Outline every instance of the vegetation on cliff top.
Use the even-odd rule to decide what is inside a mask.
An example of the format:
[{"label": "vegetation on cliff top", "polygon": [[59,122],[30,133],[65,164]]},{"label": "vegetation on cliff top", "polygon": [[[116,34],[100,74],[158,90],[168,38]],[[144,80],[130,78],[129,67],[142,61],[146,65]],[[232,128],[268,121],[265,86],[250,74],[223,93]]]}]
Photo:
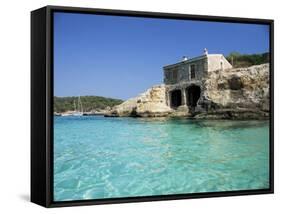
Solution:
[{"label": "vegetation on cliff top", "polygon": [[[80,98],[82,103],[83,109],[83,111],[88,112],[94,110],[102,110],[107,108],[108,107],[113,107],[113,106],[121,104],[124,100],[109,98],[98,96],[81,96]],[[59,113],[69,111],[73,111],[74,109],[74,102],[77,107],[78,97],[73,96],[71,97],[56,97],[55,95],[54,100],[54,112],[58,112]]]},{"label": "vegetation on cliff top", "polygon": [[270,57],[268,52],[259,54],[241,54],[238,52],[231,52],[226,58],[232,65],[234,68],[243,67],[248,67],[254,65],[258,65],[266,63],[268,63]]}]

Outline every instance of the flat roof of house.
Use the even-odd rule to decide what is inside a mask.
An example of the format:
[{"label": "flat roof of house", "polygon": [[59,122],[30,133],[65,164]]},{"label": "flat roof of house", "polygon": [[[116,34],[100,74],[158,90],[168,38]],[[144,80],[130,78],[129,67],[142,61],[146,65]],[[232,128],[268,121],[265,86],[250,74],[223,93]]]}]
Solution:
[{"label": "flat roof of house", "polygon": [[164,70],[166,68],[170,68],[175,67],[182,64],[185,64],[196,61],[206,58],[209,56],[220,56],[223,54],[206,54],[199,56],[185,60],[183,60],[179,62],[176,63],[163,66]]}]

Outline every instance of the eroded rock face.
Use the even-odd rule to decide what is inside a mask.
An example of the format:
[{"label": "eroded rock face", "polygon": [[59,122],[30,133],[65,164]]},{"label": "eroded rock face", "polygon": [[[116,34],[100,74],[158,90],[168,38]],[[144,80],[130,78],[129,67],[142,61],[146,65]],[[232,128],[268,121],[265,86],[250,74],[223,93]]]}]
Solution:
[{"label": "eroded rock face", "polygon": [[[249,115],[250,118],[256,111],[257,117],[267,117],[269,112],[269,64],[262,64],[264,65],[253,66],[246,68],[230,69],[223,71],[218,71],[210,72],[205,79],[203,85],[204,89],[200,104],[204,107],[205,111],[201,116],[205,115],[207,118],[207,114],[212,115],[216,112],[221,113],[219,110],[225,110],[224,115],[226,111],[234,114],[234,118],[239,117],[239,114],[244,115]],[[216,107],[208,109],[208,104],[210,103]]]},{"label": "eroded rock face", "polygon": [[146,117],[157,117],[168,116],[172,111],[172,109],[168,106],[166,104],[165,89],[166,91],[165,85],[156,85],[158,86],[154,86],[138,96],[130,99],[117,106],[113,107],[115,108],[106,116],[125,116]]}]

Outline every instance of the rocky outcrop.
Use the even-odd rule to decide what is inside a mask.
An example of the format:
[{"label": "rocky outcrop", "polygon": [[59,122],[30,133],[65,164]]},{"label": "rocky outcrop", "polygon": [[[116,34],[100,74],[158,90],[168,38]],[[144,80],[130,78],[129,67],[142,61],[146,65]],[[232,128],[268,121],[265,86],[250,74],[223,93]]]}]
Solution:
[{"label": "rocky outcrop", "polygon": [[115,107],[107,114],[104,116],[122,116],[145,117],[190,117],[204,119],[253,119],[268,118],[270,109],[269,102],[270,102],[269,79],[269,64],[263,64],[246,68],[242,68],[211,71],[206,74],[198,86],[201,88],[201,94],[196,107],[191,108],[186,105],[183,105],[176,108],[170,108],[167,104],[167,92],[170,86],[164,84],[160,85],[154,86],[138,96],[130,99]]},{"label": "rocky outcrop", "polygon": [[203,83],[203,93],[198,103],[202,108],[196,113],[202,113],[196,116],[198,118],[208,118],[212,117],[225,118],[255,118],[268,117],[269,113],[269,95],[269,64],[263,64],[261,65],[253,66],[246,68],[229,69],[222,71],[221,70],[209,72]]},{"label": "rocky outcrop", "polygon": [[161,117],[168,116],[172,111],[172,109],[166,104],[165,85],[161,84],[163,85],[160,85],[154,86],[138,96],[134,98],[129,99],[121,104],[114,107],[112,111],[108,114],[105,116],[123,116],[146,117]]}]

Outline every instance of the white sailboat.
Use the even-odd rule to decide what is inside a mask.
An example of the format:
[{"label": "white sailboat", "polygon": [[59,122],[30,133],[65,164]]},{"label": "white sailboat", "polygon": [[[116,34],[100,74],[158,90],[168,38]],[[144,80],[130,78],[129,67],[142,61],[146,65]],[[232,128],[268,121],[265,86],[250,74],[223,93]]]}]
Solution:
[{"label": "white sailboat", "polygon": [[80,96],[79,95],[77,104],[77,108],[76,110],[75,100],[74,103],[74,111],[72,115],[75,116],[83,116],[83,108]]},{"label": "white sailboat", "polygon": [[83,116],[83,108],[82,103],[79,95],[79,98],[78,96],[77,109],[76,106],[75,99],[73,103],[74,109],[73,111],[69,111],[61,114],[61,116]]}]

